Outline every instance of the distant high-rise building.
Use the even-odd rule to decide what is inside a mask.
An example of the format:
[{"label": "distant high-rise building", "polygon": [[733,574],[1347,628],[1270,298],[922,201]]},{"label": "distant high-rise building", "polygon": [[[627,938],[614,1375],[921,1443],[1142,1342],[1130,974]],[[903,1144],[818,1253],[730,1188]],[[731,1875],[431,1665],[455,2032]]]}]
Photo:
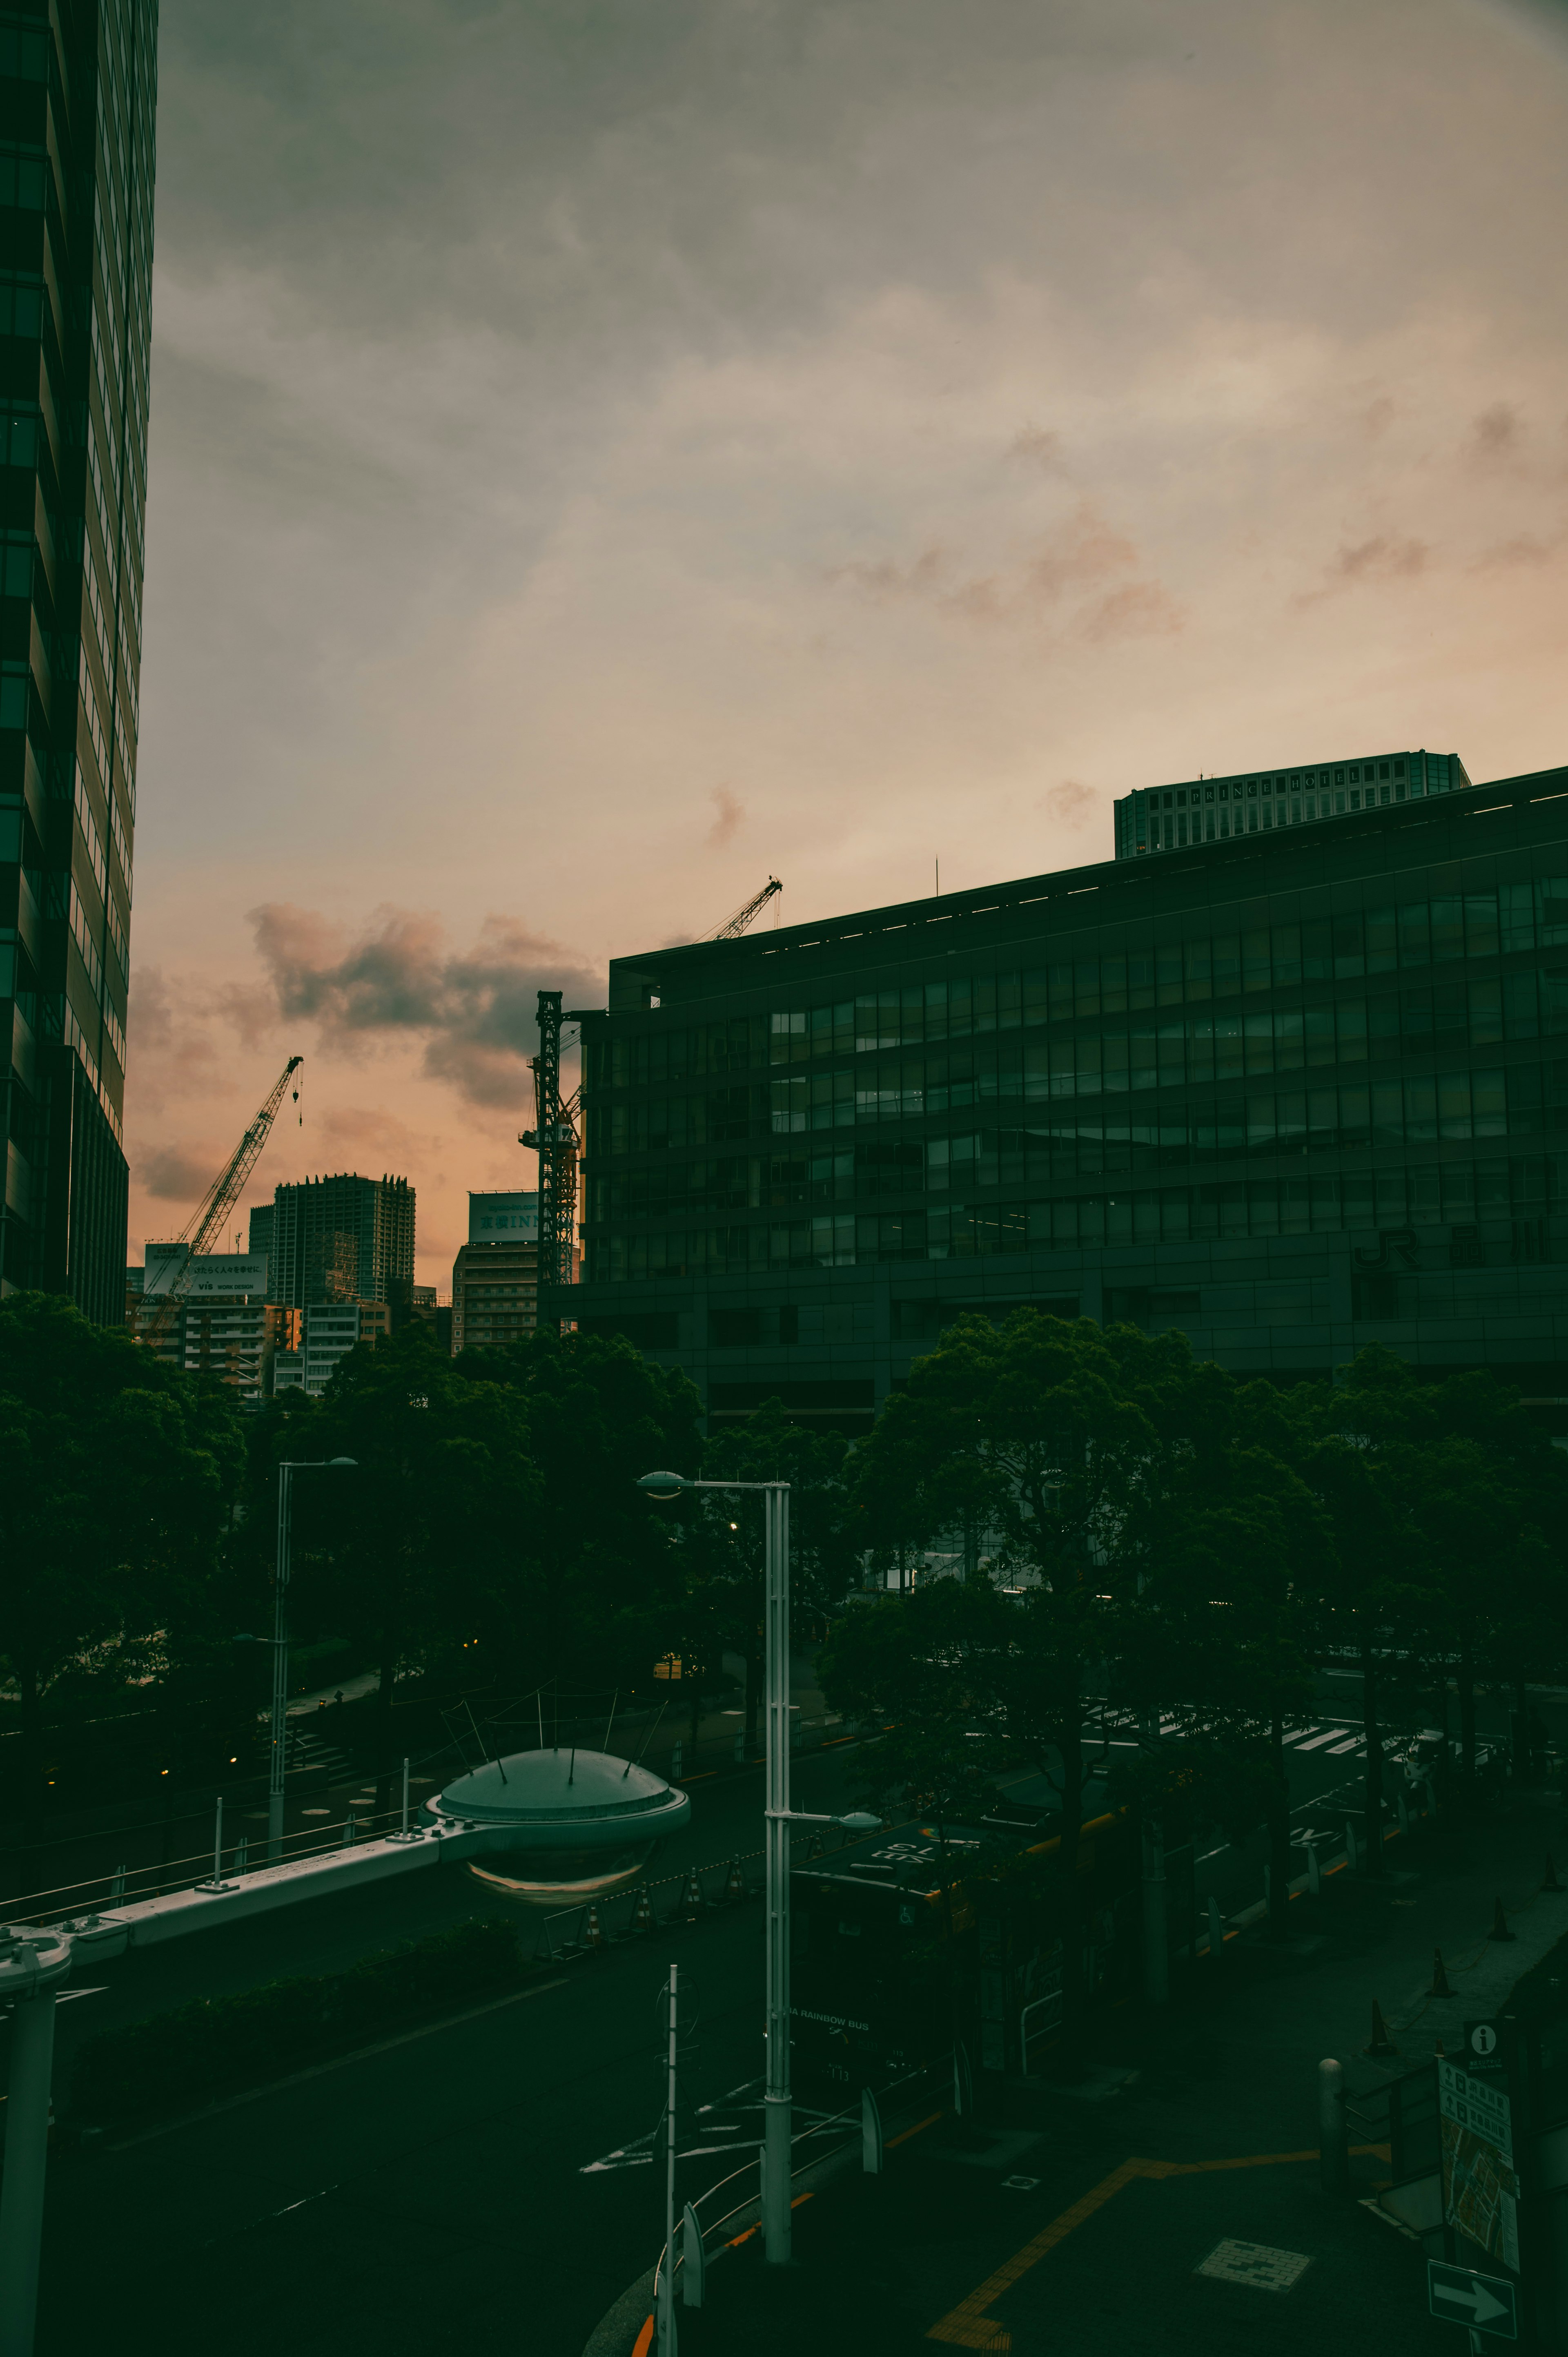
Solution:
[{"label": "distant high-rise building", "polygon": [[[273,1243],[275,1205],[268,1203],[251,1207],[248,1216],[248,1249],[252,1255],[266,1257],[270,1263]],[[269,1275],[267,1292],[269,1300],[273,1298]]]},{"label": "distant high-rise building", "polygon": [[1358,815],[1364,812],[1466,790],[1471,782],[1460,757],[1416,750],[1295,766],[1286,770],[1209,777],[1137,791],[1114,802],[1115,856],[1119,860]]},{"label": "distant high-rise building", "polygon": [[416,1192],[405,1178],[344,1174],[277,1186],[274,1192],[269,1253],[269,1297],[275,1303],[304,1308],[361,1302],[387,1304],[396,1323],[412,1314]]},{"label": "distant high-rise building", "polygon": [[141,640],[158,0],[62,0],[60,6],[10,13],[0,48],[0,334],[5,382],[0,390],[0,1157],[8,1174],[0,1204],[0,1292],[33,1285],[65,1293],[99,1323],[124,1316],[127,1177],[122,1134]]}]

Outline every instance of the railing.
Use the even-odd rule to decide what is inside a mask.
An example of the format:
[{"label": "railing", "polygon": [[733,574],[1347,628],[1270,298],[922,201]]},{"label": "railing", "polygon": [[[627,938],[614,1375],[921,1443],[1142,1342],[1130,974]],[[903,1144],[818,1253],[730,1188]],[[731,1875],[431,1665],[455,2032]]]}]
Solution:
[{"label": "railing", "polygon": [[1440,2131],[1436,2064],[1434,2060],[1388,2082],[1346,2097],[1346,2119],[1369,2145],[1388,2145],[1392,2179],[1397,2183],[1437,2169],[1440,2159]]}]

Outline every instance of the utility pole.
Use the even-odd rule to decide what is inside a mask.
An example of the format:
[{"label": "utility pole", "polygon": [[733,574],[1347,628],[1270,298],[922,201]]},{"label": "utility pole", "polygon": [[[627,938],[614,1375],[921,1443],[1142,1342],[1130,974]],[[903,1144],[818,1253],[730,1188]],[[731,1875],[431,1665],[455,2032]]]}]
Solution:
[{"label": "utility pole", "polygon": [[658,2357],[678,2357],[674,2295],[675,2236],[675,2182],[677,2141],[678,1965],[671,1964],[668,1985],[665,2229],[664,2259],[660,2280],[658,2321]]},{"label": "utility pole", "polygon": [[[1152,2005],[1164,2007],[1169,2001],[1168,1893],[1166,1883],[1163,1822],[1145,1806],[1142,1834],[1143,1879],[1144,1985],[1145,2000]],[[1160,1746],[1160,1716],[1157,1708],[1144,1717],[1142,1745],[1152,1764],[1157,1759]]]},{"label": "utility pole", "polygon": [[638,1485],[659,1502],[670,1502],[685,1491],[758,1491],[763,1495],[765,1522],[766,1906],[766,2067],[761,2202],[765,2259],[770,2265],[788,2266],[791,2254],[792,2114],[789,1965],[789,1827],[796,1824],[839,1825],[854,1835],[878,1830],[882,1820],[865,1811],[838,1815],[792,1812],[789,1803],[789,1483],[779,1480],[761,1482],[694,1480],[662,1470],[642,1477]]}]

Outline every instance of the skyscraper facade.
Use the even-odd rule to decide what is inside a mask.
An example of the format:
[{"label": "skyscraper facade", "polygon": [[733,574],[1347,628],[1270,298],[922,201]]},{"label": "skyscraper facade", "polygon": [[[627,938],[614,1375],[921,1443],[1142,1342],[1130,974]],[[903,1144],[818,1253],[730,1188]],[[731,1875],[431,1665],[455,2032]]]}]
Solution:
[{"label": "skyscraper facade", "polygon": [[67,1293],[96,1321],[123,1317],[128,1170],[122,1146],[142,623],[158,0],[58,0],[8,10],[0,21],[0,1291],[35,1285]]},{"label": "skyscraper facade", "polygon": [[1280,1383],[1326,1376],[1375,1340],[1434,1372],[1483,1365],[1513,1381],[1568,1433],[1568,769],[1413,796],[1367,802],[1321,825],[1236,831],[1174,856],[1116,860],[726,941],[659,949],[611,962],[608,1013],[585,1021],[585,1281],[541,1305],[690,1372],[717,1424],[779,1396],[796,1415],[859,1431],[951,1318],[1020,1305],[1187,1333],[1200,1354]]},{"label": "skyscraper facade", "polygon": [[[270,1262],[269,1298],[275,1304],[306,1309],[357,1302],[386,1304],[396,1324],[412,1314],[414,1254],[415,1191],[405,1178],[340,1174],[275,1188],[268,1250]],[[258,1241],[254,1212],[251,1231],[253,1249]]]}]

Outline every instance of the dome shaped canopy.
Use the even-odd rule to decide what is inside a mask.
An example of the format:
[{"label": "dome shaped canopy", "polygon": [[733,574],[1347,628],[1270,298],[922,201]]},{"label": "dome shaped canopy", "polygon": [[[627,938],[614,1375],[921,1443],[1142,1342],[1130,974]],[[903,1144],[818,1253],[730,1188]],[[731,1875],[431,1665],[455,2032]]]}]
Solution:
[{"label": "dome shaped canopy", "polygon": [[690,1815],[690,1799],[650,1770],[618,1757],[595,1750],[564,1747],[530,1750],[489,1762],[456,1780],[427,1804],[434,1814],[489,1829],[504,1830],[533,1844],[564,1836],[614,1839],[634,1831],[650,1838],[676,1830]]}]

